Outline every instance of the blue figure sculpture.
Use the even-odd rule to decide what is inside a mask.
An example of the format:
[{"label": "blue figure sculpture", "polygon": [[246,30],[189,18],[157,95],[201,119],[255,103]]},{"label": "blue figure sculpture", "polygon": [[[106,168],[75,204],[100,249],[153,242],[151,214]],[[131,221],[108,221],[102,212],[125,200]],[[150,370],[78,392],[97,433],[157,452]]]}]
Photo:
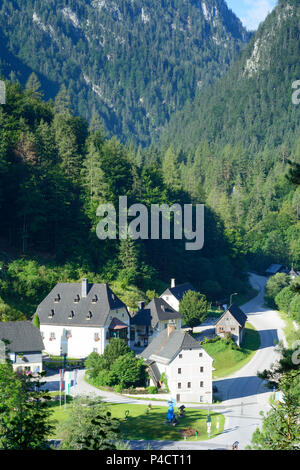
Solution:
[{"label": "blue figure sculpture", "polygon": [[176,418],[175,417],[174,408],[177,404],[175,399],[170,399],[172,400],[168,401],[169,409],[168,407],[167,420],[169,424],[174,423]]},{"label": "blue figure sculpture", "polygon": [[173,403],[168,402],[169,406],[167,416],[167,421],[170,423],[172,423],[175,417],[174,411],[174,407]]}]

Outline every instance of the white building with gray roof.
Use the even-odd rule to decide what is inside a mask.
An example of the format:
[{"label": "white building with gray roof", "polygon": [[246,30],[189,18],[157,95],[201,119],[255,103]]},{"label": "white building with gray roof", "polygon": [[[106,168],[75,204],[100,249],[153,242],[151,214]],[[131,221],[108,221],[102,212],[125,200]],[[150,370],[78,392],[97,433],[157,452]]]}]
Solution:
[{"label": "white building with gray roof", "polygon": [[176,285],[176,283],[175,279],[171,279],[171,286],[164,291],[160,296],[160,298],[164,299],[175,311],[179,311],[179,307],[180,303],[183,298],[184,295],[189,291],[196,291],[196,290],[191,283],[186,283],[178,285]]},{"label": "white building with gray roof", "polygon": [[30,321],[11,321],[7,322],[0,322],[0,348],[3,354],[2,358],[0,354],[0,360],[9,359],[14,370],[19,373],[24,373],[29,372],[36,373],[42,371],[42,351],[44,347],[40,331]]},{"label": "white building with gray roof", "polygon": [[40,328],[45,346],[45,351],[52,355],[67,354],[68,357],[85,358],[92,352],[103,354],[105,347],[111,339],[117,337],[128,341],[130,317],[126,306],[113,292],[107,284],[89,284],[87,279],[83,279],[81,283],[58,283],[36,309],[40,322]]},{"label": "white building with gray roof", "polygon": [[162,386],[162,374],[164,374],[168,382],[168,387],[172,396],[177,402],[212,403],[212,381],[213,359],[193,337],[186,332],[177,330],[174,325],[168,325],[168,327],[152,340],[149,345],[140,355],[146,362],[151,379],[151,383],[157,386]]}]

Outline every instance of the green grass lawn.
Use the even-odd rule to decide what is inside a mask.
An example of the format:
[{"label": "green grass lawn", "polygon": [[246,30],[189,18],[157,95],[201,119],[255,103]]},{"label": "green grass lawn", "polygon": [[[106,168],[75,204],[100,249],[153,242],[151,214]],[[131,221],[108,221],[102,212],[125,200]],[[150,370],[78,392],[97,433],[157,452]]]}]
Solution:
[{"label": "green grass lawn", "polygon": [[224,341],[218,341],[214,343],[209,343],[203,344],[203,348],[215,359],[213,365],[216,370],[213,373],[213,378],[220,378],[225,377],[237,371],[249,362],[260,346],[260,339],[259,334],[250,323],[246,323],[246,329],[244,339],[240,349],[238,350],[231,349]]},{"label": "green grass lawn", "polygon": [[285,323],[285,327],[283,329],[288,345],[288,347],[292,347],[292,345],[295,341],[300,340],[300,330],[296,331],[293,323],[293,319],[286,313],[280,311],[279,314],[281,318]]},{"label": "green grass lawn", "polygon": [[[206,429],[207,410],[186,409],[185,417],[178,420],[179,422],[176,426],[166,425],[167,406],[158,406],[152,405],[152,409],[149,414],[146,413],[147,409],[147,405],[138,405],[116,404],[109,403],[108,405],[113,417],[118,418],[121,424],[120,428],[121,434],[120,438],[126,440],[167,440],[176,441],[184,439],[180,431],[182,431],[189,427],[195,428],[198,432],[198,437],[189,437],[186,439],[192,441],[209,439]],[[211,412],[210,414],[212,423],[210,439],[223,432],[225,419],[223,415]],[[54,410],[52,418],[61,423],[68,418],[70,404],[67,405],[66,410],[58,403],[53,406]],[[57,430],[51,438],[56,439],[61,438]],[[125,413],[128,409],[129,415],[127,420],[125,420]],[[216,429],[217,421],[217,417],[219,420],[219,430]]]}]

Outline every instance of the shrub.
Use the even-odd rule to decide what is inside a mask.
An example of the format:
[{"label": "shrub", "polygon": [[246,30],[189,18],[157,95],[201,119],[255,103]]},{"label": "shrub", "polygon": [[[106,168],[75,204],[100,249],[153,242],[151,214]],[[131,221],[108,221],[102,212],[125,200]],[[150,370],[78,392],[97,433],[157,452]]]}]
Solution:
[{"label": "shrub", "polygon": [[289,276],[286,274],[282,273],[278,273],[270,278],[267,283],[266,288],[265,300],[268,306],[272,308],[276,308],[275,297],[279,294],[282,289],[289,286],[290,280]]},{"label": "shrub", "polygon": [[151,386],[147,387],[147,393],[150,394],[157,394],[158,392],[158,390],[156,386]]},{"label": "shrub", "polygon": [[119,384],[118,384],[113,387],[115,392],[118,393],[122,393],[123,389],[123,387]]},{"label": "shrub", "polygon": [[185,324],[191,327],[197,326],[203,322],[207,316],[208,310],[208,303],[206,299],[205,295],[189,290],[184,295],[180,303],[179,307],[179,311],[183,316]]},{"label": "shrub", "polygon": [[118,383],[124,388],[129,387],[127,386],[135,385],[143,380],[144,376],[144,364],[142,359],[138,359],[134,356],[133,351],[127,354],[116,359],[111,368],[111,372],[114,376],[114,383]]},{"label": "shrub", "polygon": [[275,301],[280,311],[287,313],[289,313],[290,309],[290,305],[293,299],[296,295],[294,291],[293,291],[291,287],[285,287],[285,288],[281,290],[279,294],[275,297]]},{"label": "shrub", "polygon": [[296,322],[300,323],[300,294],[299,294],[295,296],[291,302],[290,307],[290,313],[292,317]]}]

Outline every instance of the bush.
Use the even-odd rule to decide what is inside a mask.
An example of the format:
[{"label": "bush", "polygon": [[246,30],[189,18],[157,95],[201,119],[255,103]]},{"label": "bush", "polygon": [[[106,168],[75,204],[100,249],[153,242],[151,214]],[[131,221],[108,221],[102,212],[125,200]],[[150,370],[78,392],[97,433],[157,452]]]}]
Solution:
[{"label": "bush", "polygon": [[123,387],[119,384],[117,385],[116,385],[113,387],[115,392],[118,393],[122,393],[123,391]]},{"label": "bush", "polygon": [[280,311],[287,313],[291,312],[290,311],[290,305],[293,299],[296,295],[296,294],[292,289],[291,287],[285,287],[285,288],[281,290],[279,294],[275,297],[275,302],[278,307]]},{"label": "bush", "polygon": [[197,326],[203,322],[207,316],[208,310],[208,304],[205,295],[199,293],[194,291],[188,290],[184,295],[180,303],[179,307],[179,311],[183,316],[184,321],[187,326],[193,327]]},{"label": "bush", "polygon": [[157,394],[158,392],[158,390],[156,386],[151,386],[147,387],[147,393],[150,394]]},{"label": "bush", "polygon": [[299,323],[300,323],[300,294],[299,294],[295,296],[291,302],[290,307],[290,314],[295,321]]},{"label": "bush", "polygon": [[127,354],[116,359],[111,368],[111,372],[114,376],[114,383],[120,384],[123,388],[140,383],[140,382],[144,381],[144,364],[142,359],[138,359],[134,356],[133,351]]},{"label": "bush", "polygon": [[275,302],[275,297],[279,294],[282,289],[289,286],[290,280],[289,276],[286,274],[282,273],[278,273],[270,278],[267,283],[266,288],[265,300],[268,306],[272,308],[277,308],[277,306]]},{"label": "bush", "polygon": [[104,369],[99,372],[95,380],[95,384],[101,386],[112,386],[115,382],[115,378],[113,373],[108,370]]}]

